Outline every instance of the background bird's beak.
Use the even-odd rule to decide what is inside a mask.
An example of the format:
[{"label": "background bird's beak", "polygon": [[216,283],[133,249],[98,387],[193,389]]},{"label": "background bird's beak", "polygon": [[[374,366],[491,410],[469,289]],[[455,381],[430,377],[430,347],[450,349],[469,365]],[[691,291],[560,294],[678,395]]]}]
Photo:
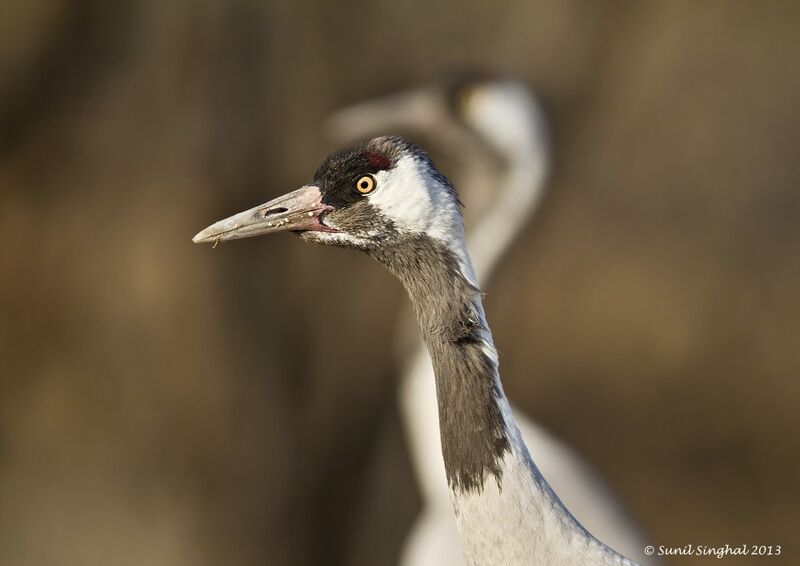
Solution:
[{"label": "background bird's beak", "polygon": [[311,185],[306,186],[261,205],[214,223],[194,236],[193,243],[215,243],[228,240],[244,238],[284,231],[316,231],[335,232],[336,230],[325,225],[321,220],[321,215],[334,208],[323,203],[319,187]]},{"label": "background bird's beak", "polygon": [[340,141],[348,142],[380,134],[392,133],[399,129],[422,129],[436,119],[441,110],[435,94],[430,89],[418,89],[367,102],[352,105],[338,110],[326,121],[325,128],[329,136]]}]

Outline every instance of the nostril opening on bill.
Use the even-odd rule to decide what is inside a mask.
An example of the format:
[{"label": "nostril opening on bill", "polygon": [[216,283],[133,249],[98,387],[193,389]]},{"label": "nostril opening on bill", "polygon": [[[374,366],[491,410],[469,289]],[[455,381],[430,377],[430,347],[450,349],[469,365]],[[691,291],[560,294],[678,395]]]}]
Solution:
[{"label": "nostril opening on bill", "polygon": [[274,215],[284,213],[288,211],[288,209],[284,207],[277,207],[268,210],[264,212],[264,218]]}]

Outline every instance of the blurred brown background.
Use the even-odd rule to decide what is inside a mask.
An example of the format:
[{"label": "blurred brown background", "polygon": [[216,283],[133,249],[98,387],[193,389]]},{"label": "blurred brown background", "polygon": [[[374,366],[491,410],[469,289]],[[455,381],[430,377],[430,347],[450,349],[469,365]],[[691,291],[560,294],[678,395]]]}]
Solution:
[{"label": "blurred brown background", "polygon": [[[504,261],[488,291],[487,310],[503,360],[504,383],[511,399],[581,451],[609,481],[658,544],[783,544],[783,563],[800,563],[797,546],[800,304],[800,112],[800,8],[792,2],[374,2],[27,0],[1,4],[0,21],[0,565],[391,564],[419,504],[395,408],[397,369],[392,355],[396,326],[406,308],[401,288],[379,265],[354,252],[310,246],[286,235],[211,248],[193,246],[189,238],[208,223],[303,184],[332,145],[321,132],[323,118],[340,105],[434,79],[445,66],[468,65],[517,74],[538,88],[553,122],[556,163],[544,209]],[[726,558],[724,564],[752,564],[759,560]],[[717,563],[691,557],[675,563]]]}]

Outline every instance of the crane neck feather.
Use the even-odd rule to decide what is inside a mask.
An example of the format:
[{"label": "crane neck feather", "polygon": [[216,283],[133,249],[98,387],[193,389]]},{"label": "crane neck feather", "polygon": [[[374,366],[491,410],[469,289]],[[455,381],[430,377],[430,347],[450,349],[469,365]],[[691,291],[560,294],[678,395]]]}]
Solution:
[{"label": "crane neck feather", "polygon": [[466,252],[426,235],[417,234],[402,237],[370,253],[389,268],[406,288],[424,340],[431,355],[435,372],[443,454],[448,482],[454,491],[480,491],[489,477],[502,482],[501,460],[509,448],[509,430],[503,410],[504,399],[497,372],[497,356],[484,314],[479,290]]}]

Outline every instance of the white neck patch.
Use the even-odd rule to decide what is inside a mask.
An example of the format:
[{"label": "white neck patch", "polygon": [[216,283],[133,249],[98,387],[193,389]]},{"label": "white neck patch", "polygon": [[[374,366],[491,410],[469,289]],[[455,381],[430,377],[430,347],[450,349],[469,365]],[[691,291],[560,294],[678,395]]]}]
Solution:
[{"label": "white neck patch", "polygon": [[387,217],[393,220],[400,230],[425,233],[433,237],[444,236],[456,236],[459,229],[463,237],[463,230],[457,205],[447,187],[443,186],[427,169],[427,165],[413,156],[405,156],[400,158],[392,169],[378,172],[375,176],[377,188],[369,197],[369,201]]},{"label": "white neck patch", "polygon": [[369,197],[369,202],[385,216],[393,221],[400,231],[424,234],[441,242],[457,256],[461,273],[470,283],[477,287],[477,282],[466,250],[463,224],[457,201],[453,196],[450,187],[444,186],[429,169],[426,163],[412,156],[401,157],[392,169],[378,172],[375,176],[377,188]]}]

